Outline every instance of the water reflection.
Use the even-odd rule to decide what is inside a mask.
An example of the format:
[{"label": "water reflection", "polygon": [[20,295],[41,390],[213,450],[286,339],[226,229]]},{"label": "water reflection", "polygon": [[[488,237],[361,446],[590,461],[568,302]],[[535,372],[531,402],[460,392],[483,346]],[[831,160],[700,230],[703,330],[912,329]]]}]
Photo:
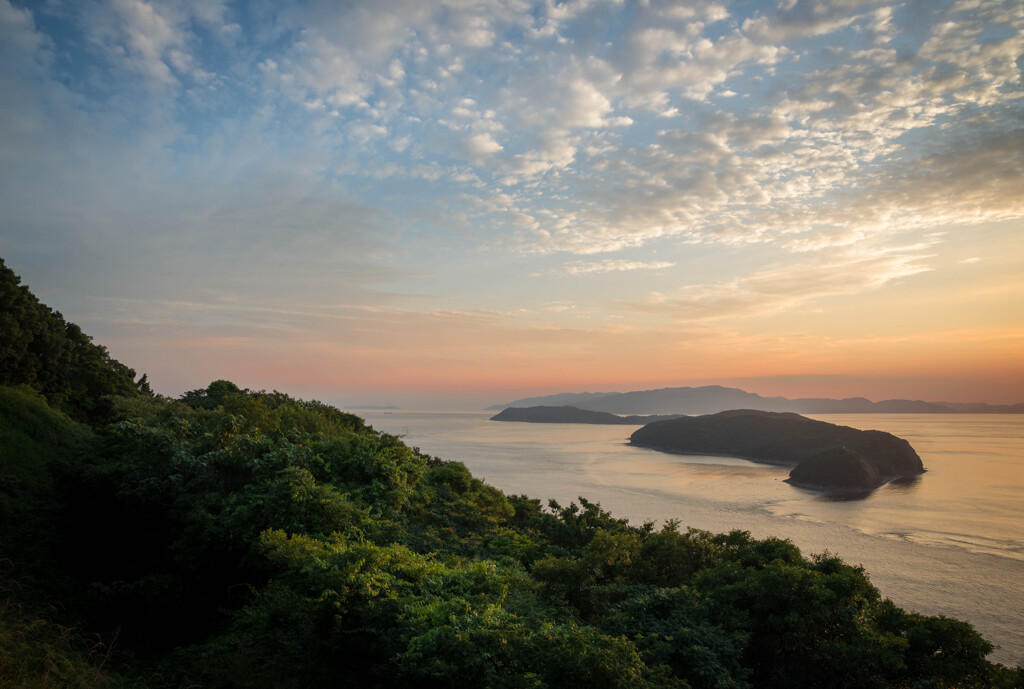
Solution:
[{"label": "water reflection", "polygon": [[861,502],[872,496],[874,492],[873,490],[867,490],[865,491],[849,491],[838,493],[820,493],[814,497],[817,501],[824,502],[842,503],[849,502]]},{"label": "water reflection", "polygon": [[879,492],[884,492],[888,494],[908,495],[916,492],[921,484],[921,475],[897,478],[876,489],[857,491],[852,491],[832,493],[797,487],[805,494],[819,502],[856,502],[863,501]]},{"label": "water reflection", "polygon": [[899,494],[907,494],[916,492],[921,485],[921,475],[896,478],[884,487],[885,490]]}]

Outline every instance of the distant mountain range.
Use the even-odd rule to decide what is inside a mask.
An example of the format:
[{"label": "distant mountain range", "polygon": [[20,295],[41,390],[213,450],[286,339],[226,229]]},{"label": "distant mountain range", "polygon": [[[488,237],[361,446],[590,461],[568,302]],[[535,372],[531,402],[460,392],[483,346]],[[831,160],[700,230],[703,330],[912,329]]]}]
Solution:
[{"label": "distant mountain range", "polygon": [[587,410],[567,405],[560,406],[536,406],[523,408],[515,407],[506,408],[489,419],[495,421],[525,422],[536,423],[577,423],[611,425],[643,425],[656,421],[680,418],[680,415],[636,415],[622,416],[607,412]]},{"label": "distant mountain range", "polygon": [[552,406],[572,405],[580,409],[618,414],[639,414],[643,415],[670,414],[701,415],[736,409],[750,409],[775,412],[793,412],[803,414],[858,413],[1024,413],[1024,403],[1009,405],[992,405],[980,403],[958,403],[895,399],[876,402],[860,397],[843,399],[766,397],[738,389],[718,386],[668,388],[620,393],[564,393],[546,396],[519,399],[509,403],[491,406],[487,410],[500,410],[513,407]]},{"label": "distant mountain range", "polygon": [[572,406],[578,408],[584,408],[584,403],[591,400],[623,394],[616,392],[602,392],[594,393],[587,392],[583,393],[565,393],[536,397],[524,398],[505,404],[500,404],[487,407],[486,410],[497,411],[511,407],[558,406]]}]

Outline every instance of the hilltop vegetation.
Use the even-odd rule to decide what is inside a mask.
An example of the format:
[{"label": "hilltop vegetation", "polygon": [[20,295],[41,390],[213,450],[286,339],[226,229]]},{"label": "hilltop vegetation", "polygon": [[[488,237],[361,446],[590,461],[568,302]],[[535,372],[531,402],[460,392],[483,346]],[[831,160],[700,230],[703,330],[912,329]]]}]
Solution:
[{"label": "hilltop vegetation", "polygon": [[111,358],[105,347],[98,345],[76,325],[65,321],[61,314],[42,304],[0,258],[0,381],[0,385],[10,386],[27,385],[44,397],[50,405],[63,411],[76,420],[96,425],[106,422],[109,414],[108,397],[151,392],[145,377],[135,382],[135,371]]},{"label": "hilltop vegetation", "polygon": [[7,562],[0,594],[0,686],[269,688],[368,687],[785,687],[1013,687],[1022,673],[986,661],[992,647],[966,622],[905,612],[881,597],[864,572],[829,554],[806,558],[790,541],[681,529],[676,523],[631,525],[584,499],[567,506],[505,494],[473,477],[464,465],[431,457],[343,411],[276,392],[243,390],[229,381],[218,381],[175,399],[145,393],[137,386],[91,400],[104,418],[65,414],[66,398],[46,397],[30,386],[0,388],[0,558]]}]

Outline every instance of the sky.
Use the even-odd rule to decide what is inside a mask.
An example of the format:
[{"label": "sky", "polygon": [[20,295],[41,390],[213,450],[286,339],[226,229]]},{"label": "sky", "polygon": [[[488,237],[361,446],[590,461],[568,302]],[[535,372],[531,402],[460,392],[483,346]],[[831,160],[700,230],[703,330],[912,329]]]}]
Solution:
[{"label": "sky", "polygon": [[650,1],[406,0],[282,2],[197,0],[0,0],[0,256],[36,294],[170,396],[218,379],[343,405],[393,404],[409,408],[475,408],[540,394],[722,384],[768,395],[888,398],[1024,403],[1024,7],[1019,0]]}]

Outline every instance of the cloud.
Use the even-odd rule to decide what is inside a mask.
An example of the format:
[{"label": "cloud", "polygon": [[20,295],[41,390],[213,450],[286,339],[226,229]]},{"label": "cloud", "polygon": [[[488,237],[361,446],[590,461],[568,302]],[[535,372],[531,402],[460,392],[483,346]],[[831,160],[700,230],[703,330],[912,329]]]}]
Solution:
[{"label": "cloud", "polygon": [[766,268],[729,282],[688,286],[673,294],[653,293],[645,301],[633,302],[623,300],[616,303],[618,308],[628,311],[666,315],[684,321],[732,320],[774,315],[806,303],[833,296],[855,294],[876,289],[892,281],[930,270],[924,262],[927,244],[872,250],[866,247],[835,249],[818,252],[812,259]]},{"label": "cloud", "polygon": [[36,30],[33,14],[29,9],[20,9],[14,6],[7,0],[0,0],[0,30],[5,48],[5,57],[12,58],[16,56],[30,56],[36,54],[41,50],[50,46],[51,42],[46,35]]},{"label": "cloud", "polygon": [[[363,170],[376,179],[386,170],[413,169],[423,154],[444,169],[459,159],[473,168],[460,178],[504,187],[545,183],[550,195],[518,201],[515,213],[541,219],[536,235],[523,234],[520,223],[494,225],[493,241],[532,251],[589,254],[641,246],[662,236],[702,242],[765,242],[796,233],[806,236],[818,226],[826,234],[875,231],[840,213],[830,195],[840,194],[860,207],[877,196],[872,180],[915,155],[908,133],[944,130],[946,140],[960,131],[947,120],[968,104],[986,107],[1011,102],[1020,80],[1014,65],[1022,33],[1008,3],[989,3],[976,19],[966,7],[894,9],[879,2],[794,2],[774,11],[742,18],[713,2],[679,6],[656,3],[637,9],[614,41],[597,42],[598,27],[621,9],[601,2],[546,8],[532,16],[515,3],[482,2],[427,4],[398,1],[342,7],[317,2],[271,14],[282,49],[261,53],[267,98],[292,100],[310,110],[310,126],[327,138],[340,129],[352,145],[329,143],[338,170]],[[136,0],[119,0],[122,44],[153,72],[204,69],[189,50],[196,38],[187,28],[199,19],[180,7],[145,14]],[[902,57],[912,45],[856,43],[857,32],[890,32],[910,21],[924,27],[916,62]],[[725,110],[704,101],[715,93],[740,93]],[[782,65],[789,73],[784,91],[771,86],[771,75]],[[981,28],[994,23],[1013,30],[982,40]],[[508,38],[525,29],[536,33],[525,46]],[[667,124],[652,129],[651,114],[669,115]],[[224,6],[206,22],[232,20]],[[883,212],[870,211],[875,230]],[[800,64],[807,52],[821,58]]]},{"label": "cloud", "polygon": [[[812,69],[790,74],[789,87],[733,112],[704,105],[696,110],[697,128],[664,129],[653,143],[614,148],[607,157],[597,156],[602,175],[580,175],[574,197],[585,200],[552,214],[560,220],[557,230],[522,239],[523,250],[592,253],[641,246],[654,239],[673,235],[685,241],[727,243],[781,241],[794,250],[836,242],[835,238],[885,234],[903,227],[953,223],[972,224],[1021,216],[1021,170],[1012,163],[1018,149],[1016,132],[1007,132],[1022,84],[1012,56],[1021,54],[1024,26],[1005,3],[993,3],[976,19],[965,9],[951,9],[956,23],[943,23],[940,10],[933,16],[899,16],[900,21],[920,21],[936,38],[923,37],[923,45],[949,37],[952,49],[924,60],[908,61],[896,47],[851,50],[833,44]],[[757,19],[762,24],[781,20],[790,39],[843,31],[895,21],[885,8],[864,12],[879,3],[797,4],[791,16]],[[1001,34],[977,44],[985,26],[1001,26]],[[804,236],[800,241],[785,238],[793,233]]]},{"label": "cloud", "polygon": [[571,276],[643,270],[656,270],[673,267],[676,263],[663,261],[634,261],[622,259],[617,260],[609,259],[608,260],[588,262],[584,261],[577,261],[564,264],[561,268],[551,270],[550,274],[558,275],[563,274]]},{"label": "cloud", "polygon": [[886,4],[886,0],[834,0],[827,2],[820,0],[798,0],[782,4],[766,15],[744,20],[742,27],[744,33],[755,41],[774,45],[798,39],[833,33],[865,17],[866,13],[881,5]]},{"label": "cloud", "polygon": [[222,1],[203,2],[175,1],[152,3],[141,0],[109,0],[109,2],[86,2],[71,8],[71,12],[92,47],[105,58],[110,69],[126,77],[133,75],[141,77],[144,88],[158,90],[178,86],[182,78],[202,80],[210,74],[201,69],[195,51],[200,41],[195,32],[199,27],[228,37],[232,32],[232,26],[226,19],[228,8]]},{"label": "cloud", "polygon": [[475,158],[499,152],[504,148],[488,133],[473,134],[466,140],[466,147],[470,156]]},{"label": "cloud", "polygon": [[[0,248],[46,269],[46,277],[106,293],[105,277],[138,280],[150,298],[208,303],[237,298],[388,304],[430,292],[487,308],[557,261],[560,275],[594,276],[631,271],[631,282],[676,265],[710,247],[746,260],[660,297],[623,299],[622,310],[695,319],[735,318],[792,308],[817,297],[870,291],[928,267],[925,248],[939,229],[948,237],[985,222],[1019,221],[1024,213],[1021,112],[1024,23],[1015,0],[968,3],[788,2],[756,11],[741,3],[611,2],[528,3],[512,0],[255,3],[119,0],[16,6],[0,0],[0,203],[6,213]],[[477,259],[519,261],[516,276],[467,289]],[[629,249],[630,260],[602,256]]]}]

